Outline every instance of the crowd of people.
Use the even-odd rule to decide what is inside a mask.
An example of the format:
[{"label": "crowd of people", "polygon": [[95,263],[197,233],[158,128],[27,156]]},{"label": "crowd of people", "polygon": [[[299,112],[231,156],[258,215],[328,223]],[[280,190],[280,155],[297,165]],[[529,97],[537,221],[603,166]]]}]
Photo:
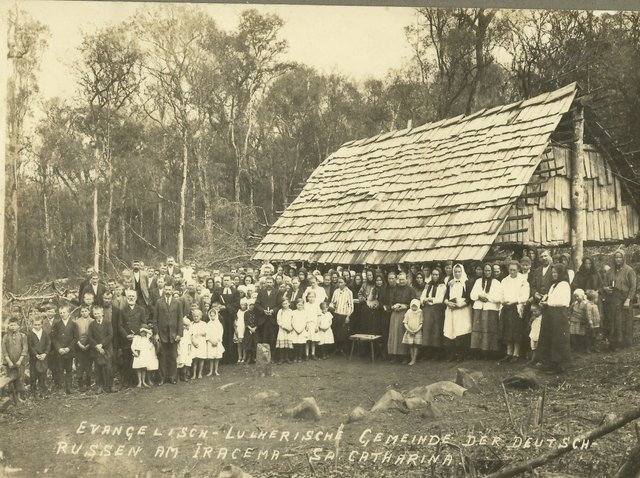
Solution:
[{"label": "crowd of people", "polygon": [[323,359],[332,354],[347,354],[350,334],[365,334],[373,336],[379,357],[413,366],[419,359],[459,361],[472,358],[516,362],[523,359],[549,373],[563,373],[573,351],[589,352],[629,346],[633,336],[632,303],[636,294],[636,273],[625,261],[624,250],[615,251],[612,264],[598,267],[591,257],[585,257],[575,273],[568,253],[553,258],[549,250],[526,249],[519,260],[466,264],[445,261],[441,263],[356,269],[338,266],[325,271],[288,264],[241,268],[224,273],[178,266],[172,257],[155,269],[137,260],[117,279],[104,279],[90,267],[78,290],[63,301],[43,306],[42,315],[35,315],[27,324],[12,312],[2,340],[3,361],[13,379],[12,388],[15,397],[24,399],[25,368],[28,363],[31,392],[37,397],[48,394],[51,389],[64,390],[67,394],[92,388],[97,392],[115,392],[114,375],[122,387],[148,387],[220,374],[219,364],[255,364],[257,344],[268,344],[272,360],[278,364]]}]

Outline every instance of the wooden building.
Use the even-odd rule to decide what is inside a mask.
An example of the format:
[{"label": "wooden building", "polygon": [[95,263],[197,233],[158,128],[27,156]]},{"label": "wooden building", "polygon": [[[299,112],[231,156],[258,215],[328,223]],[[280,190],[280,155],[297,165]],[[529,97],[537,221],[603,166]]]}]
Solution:
[{"label": "wooden building", "polygon": [[578,88],[575,82],[558,90],[523,101],[453,118],[346,143],[324,161],[311,175],[302,191],[273,225],[257,248],[253,259],[273,261],[300,261],[329,264],[377,264],[415,263],[445,260],[482,260],[494,245],[572,246],[577,261],[581,258],[583,245],[615,243],[634,240],[640,229],[639,208],[635,198],[640,197],[624,178],[630,171],[627,163],[581,99],[577,98]]}]

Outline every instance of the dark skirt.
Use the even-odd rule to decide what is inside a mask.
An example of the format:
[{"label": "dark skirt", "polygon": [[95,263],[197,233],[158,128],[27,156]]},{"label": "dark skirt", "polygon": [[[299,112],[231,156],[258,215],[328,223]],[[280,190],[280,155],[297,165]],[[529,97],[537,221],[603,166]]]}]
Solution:
[{"label": "dark skirt", "polygon": [[473,309],[471,341],[470,348],[486,351],[499,351],[500,347],[498,339],[499,325],[499,320],[498,311],[494,310],[483,310]]},{"label": "dark skirt", "polygon": [[334,338],[335,343],[343,342],[347,342],[349,335],[349,327],[346,323],[346,316],[339,314],[334,314],[331,327],[333,332]]},{"label": "dark skirt", "polygon": [[422,312],[423,316],[423,336],[422,334],[423,345],[434,347],[442,347],[444,342],[444,337],[443,333],[445,313],[445,304],[438,304],[430,305],[426,304],[423,308]]},{"label": "dark skirt", "polygon": [[250,333],[250,331],[248,327],[246,327],[245,330],[243,341],[242,343],[246,350],[249,350],[255,352],[257,344],[256,333]]},{"label": "dark skirt", "polygon": [[387,333],[384,330],[384,311],[380,308],[371,308],[365,305],[364,305],[361,311],[360,320],[360,333],[364,334],[379,335],[383,336]]},{"label": "dark skirt", "polygon": [[360,303],[356,303],[354,306],[354,311],[350,318],[350,325],[349,329],[351,334],[356,334],[365,333],[367,332],[363,332],[363,317],[364,309],[366,305]]},{"label": "dark skirt", "polygon": [[393,311],[390,316],[389,331],[387,345],[388,355],[404,355],[409,354],[409,349],[408,345],[404,344],[403,340],[405,329],[403,322],[406,311],[402,310],[403,311]]},{"label": "dark skirt", "polygon": [[619,290],[614,289],[612,293],[607,296],[605,304],[605,319],[603,325],[607,332],[610,343],[615,346],[630,346],[633,342],[633,316],[631,307],[625,309],[623,306],[625,299]]},{"label": "dark skirt", "polygon": [[570,346],[570,337],[569,312],[568,307],[552,307],[546,306],[543,310],[539,339],[535,357],[540,361],[561,364],[569,361],[571,357]]},{"label": "dark skirt", "polygon": [[515,304],[503,306],[500,314],[501,336],[501,340],[504,342],[514,342],[519,343],[526,333],[526,327],[524,319],[518,314],[517,305]]}]

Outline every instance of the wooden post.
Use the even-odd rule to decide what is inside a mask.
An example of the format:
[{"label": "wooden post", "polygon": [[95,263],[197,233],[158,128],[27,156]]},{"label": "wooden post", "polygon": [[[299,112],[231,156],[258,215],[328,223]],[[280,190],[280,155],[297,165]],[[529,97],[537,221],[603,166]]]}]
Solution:
[{"label": "wooden post", "polygon": [[576,109],[573,117],[574,125],[574,136],[575,140],[572,145],[571,154],[571,227],[570,242],[574,264],[573,267],[578,268],[581,263],[584,249],[586,216],[585,218],[584,181],[584,168],[583,164],[584,158],[583,135],[584,137],[584,114],[582,104],[575,104]]}]

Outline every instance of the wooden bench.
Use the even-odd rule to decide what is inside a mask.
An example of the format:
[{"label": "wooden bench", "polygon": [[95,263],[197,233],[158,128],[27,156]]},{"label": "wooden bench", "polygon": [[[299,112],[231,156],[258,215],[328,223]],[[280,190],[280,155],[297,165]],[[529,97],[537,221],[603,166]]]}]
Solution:
[{"label": "wooden bench", "polygon": [[351,350],[349,358],[351,361],[354,350],[356,342],[370,342],[371,351],[372,365],[375,361],[374,342],[382,338],[383,337],[379,335],[363,334],[354,334],[349,337],[352,342]]}]

